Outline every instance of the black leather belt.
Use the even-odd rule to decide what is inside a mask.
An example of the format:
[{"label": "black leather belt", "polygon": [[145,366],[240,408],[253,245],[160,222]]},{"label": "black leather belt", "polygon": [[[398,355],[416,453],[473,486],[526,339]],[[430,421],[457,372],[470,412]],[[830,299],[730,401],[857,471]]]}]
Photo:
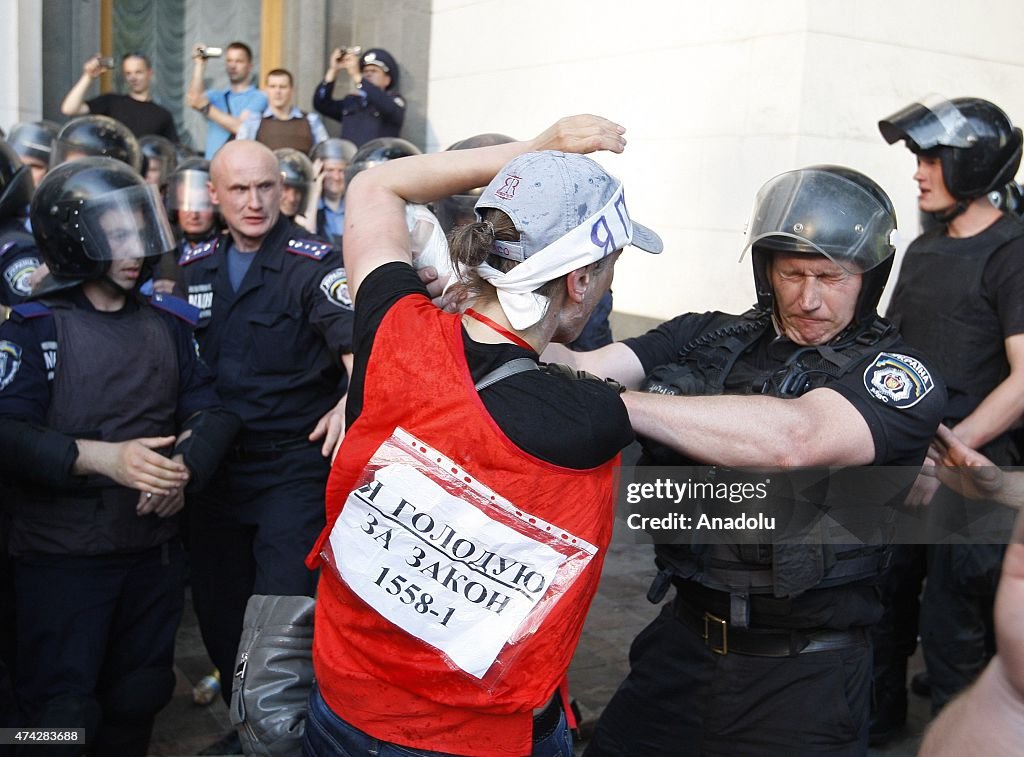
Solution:
[{"label": "black leather belt", "polygon": [[242,463],[249,462],[264,462],[279,459],[284,453],[313,446],[307,437],[303,436],[273,441],[266,441],[237,444],[230,449],[226,456],[227,461]]},{"label": "black leather belt", "polygon": [[552,733],[559,722],[562,712],[561,697],[557,690],[545,707],[533,715],[533,741],[536,742],[548,737]]},{"label": "black leather belt", "polygon": [[788,657],[803,654],[863,646],[867,646],[868,642],[865,630],[861,628],[848,630],[774,629],[739,628],[731,625],[726,619],[688,605],[677,597],[673,602],[674,616],[703,638],[705,644],[712,652],[723,655],[733,653],[766,657]]}]

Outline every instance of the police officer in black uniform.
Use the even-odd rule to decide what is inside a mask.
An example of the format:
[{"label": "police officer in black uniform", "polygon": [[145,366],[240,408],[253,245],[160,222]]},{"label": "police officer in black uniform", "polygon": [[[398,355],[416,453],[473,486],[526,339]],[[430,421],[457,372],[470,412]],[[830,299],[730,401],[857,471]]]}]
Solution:
[{"label": "police officer in black uniform", "polygon": [[315,178],[313,164],[308,156],[296,149],[287,147],[274,150],[283,183],[281,206],[281,215],[289,220],[298,223],[312,233],[316,232],[314,208],[308,207]]},{"label": "police officer in black uniform", "polygon": [[0,142],[0,307],[3,311],[0,315],[0,320],[6,317],[10,307],[25,300],[31,292],[30,280],[41,262],[36,243],[25,227],[25,214],[34,189],[33,179],[29,168],[23,165],[14,150],[6,143]]},{"label": "police officer in black uniform", "polygon": [[[886,194],[868,177],[846,168],[817,166],[776,176],[758,192],[749,232],[758,305],[746,314],[683,314],[643,336],[586,353],[559,352],[549,356],[647,390],[623,394],[635,430],[644,438],[647,461],[664,465],[703,464],[733,467],[920,465],[946,399],[941,382],[875,311],[892,263],[895,216]],[[593,755],[765,754],[861,754],[866,751],[871,660],[866,630],[882,613],[876,585],[885,566],[886,549],[820,543],[774,546],[769,542],[743,545],[657,545],[660,573],[649,597],[658,602],[674,584],[677,596],[631,646],[631,672],[602,714],[588,752]]]},{"label": "police officer in black uniform", "polygon": [[194,156],[185,160],[177,166],[167,185],[166,200],[170,220],[178,238],[176,250],[163,256],[155,263],[151,281],[143,285],[142,291],[147,294],[154,292],[184,295],[183,275],[178,263],[179,259],[193,252],[200,254],[211,250],[223,228],[209,196],[209,162]]},{"label": "police officer in black uniform", "polygon": [[[232,141],[220,149],[211,164],[211,194],[229,229],[212,248],[197,248],[181,257],[190,302],[202,310],[196,334],[202,355],[217,374],[217,388],[226,406],[242,418],[242,429],[211,486],[190,503],[190,536],[193,594],[202,635],[211,659],[221,671],[233,671],[247,599],[251,594],[314,595],[316,578],[303,561],[324,524],[324,496],[331,455],[343,427],[343,400],[350,349],[353,313],[339,251],[298,228],[279,214],[282,179],[273,152],[256,141]],[[223,687],[224,699],[230,699],[230,686]]]},{"label": "police officer in black uniform", "polygon": [[[39,186],[30,211],[34,232],[50,273],[0,330],[0,467],[13,486],[4,499],[12,519],[10,550],[15,560],[18,653],[15,680],[25,724],[40,727],[85,727],[88,748],[95,754],[146,755],[155,714],[168,702],[174,689],[173,646],[184,602],[184,554],[177,536],[177,514],[184,504],[182,490],[187,483],[200,486],[209,478],[237,428],[237,419],[221,409],[210,373],[197,357],[190,331],[197,313],[183,301],[160,297],[151,303],[135,295],[143,260],[173,247],[169,225],[155,191],[123,163],[107,158],[87,158],[53,169]],[[30,745],[26,753],[50,753]]]},{"label": "police officer in black uniform", "polygon": [[50,166],[52,146],[60,129],[59,125],[51,121],[44,120],[36,122],[18,122],[12,129],[6,140],[18,155],[24,165],[28,166],[33,175],[33,185],[37,186],[45,175]]},{"label": "police officer in black uniform", "polygon": [[337,138],[329,138],[315,146],[310,154],[315,169],[319,171],[318,184],[320,195],[316,204],[316,233],[336,245],[340,246],[344,230],[346,179],[345,173],[357,150],[356,146],[350,141]]},{"label": "police officer in black uniform", "polygon": [[[382,48],[372,48],[361,54],[358,48],[338,48],[332,51],[324,78],[315,91],[313,101],[314,109],[323,115],[341,121],[341,137],[360,147],[370,140],[383,137],[399,137],[406,108],[403,98],[398,94],[399,68],[393,56]],[[356,90],[337,100],[333,98],[336,77],[342,69],[346,70]]]},{"label": "police officer in black uniform", "polygon": [[[1019,465],[1020,453],[1009,431],[1024,410],[1024,227],[1017,218],[993,205],[988,196],[1011,182],[1021,162],[1022,133],[995,104],[979,98],[934,99],[913,103],[879,122],[880,131],[889,144],[902,140],[917,157],[918,206],[935,224],[908,247],[888,311],[909,344],[926,352],[948,383],[949,397],[943,420],[964,442],[1000,465]],[[927,579],[921,604],[921,636],[934,713],[974,679],[992,654],[991,611],[1004,545],[983,544],[929,545],[927,552]],[[906,660],[914,651],[917,633],[917,598],[924,569],[924,551],[910,547],[899,550],[903,569],[893,571],[886,587],[891,609],[876,636],[876,684],[879,706],[871,729],[874,741],[884,741],[904,723],[906,715]],[[912,496],[917,504],[928,504],[933,515],[963,509],[959,496],[940,485],[927,465]],[[1006,534],[1013,520],[1011,511],[995,512],[993,525],[1001,522]],[[978,512],[989,509],[973,503],[965,513]]]}]

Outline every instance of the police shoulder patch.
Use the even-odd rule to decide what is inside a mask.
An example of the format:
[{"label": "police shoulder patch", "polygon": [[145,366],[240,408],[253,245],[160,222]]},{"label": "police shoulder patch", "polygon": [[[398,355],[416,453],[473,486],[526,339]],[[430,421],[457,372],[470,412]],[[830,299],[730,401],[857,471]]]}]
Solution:
[{"label": "police shoulder patch", "polygon": [[290,238],[285,249],[290,253],[307,257],[317,260],[322,260],[334,248],[328,243],[312,239],[302,239]]},{"label": "police shoulder patch", "polygon": [[352,303],[347,284],[347,274],[344,268],[339,267],[333,270],[323,277],[320,283],[320,288],[324,293],[329,301],[336,305],[352,310]]},{"label": "police shoulder patch", "polygon": [[151,305],[160,311],[168,313],[193,326],[197,325],[200,317],[200,309],[186,301],[174,296],[162,293],[154,293],[150,300]]},{"label": "police shoulder patch", "polygon": [[12,315],[16,315],[22,320],[28,320],[51,315],[52,311],[45,305],[39,302],[31,301],[27,301],[11,307]]},{"label": "police shoulder patch", "polygon": [[22,351],[21,347],[7,339],[0,341],[0,390],[5,389],[13,380],[17,372],[21,365]]},{"label": "police shoulder patch", "polygon": [[216,240],[211,240],[199,244],[183,252],[178,261],[178,266],[184,266],[209,256],[214,252],[216,245]]},{"label": "police shoulder patch", "polygon": [[878,355],[866,369],[864,375],[864,385],[870,395],[879,402],[901,409],[910,408],[922,400],[934,387],[934,382],[926,366],[917,359],[903,354],[882,352]]}]

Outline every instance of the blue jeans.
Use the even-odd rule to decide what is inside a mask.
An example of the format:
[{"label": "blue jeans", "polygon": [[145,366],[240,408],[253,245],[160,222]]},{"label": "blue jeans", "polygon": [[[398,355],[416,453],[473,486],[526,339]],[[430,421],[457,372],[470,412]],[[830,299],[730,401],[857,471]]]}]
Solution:
[{"label": "blue jeans", "polygon": [[[449,753],[416,749],[379,740],[352,726],[332,712],[320,695],[318,687],[314,686],[310,696],[309,709],[305,727],[302,754],[306,757],[362,757],[367,754],[376,757],[457,757]],[[571,735],[563,712],[554,730],[535,741],[530,757],[572,757],[573,753]]]}]

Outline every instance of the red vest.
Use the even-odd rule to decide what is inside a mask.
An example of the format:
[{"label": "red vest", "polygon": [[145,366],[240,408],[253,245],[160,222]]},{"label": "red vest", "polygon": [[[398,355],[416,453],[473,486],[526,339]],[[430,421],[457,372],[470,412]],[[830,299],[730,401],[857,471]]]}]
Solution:
[{"label": "red vest", "polygon": [[599,468],[583,471],[563,468],[538,459],[519,449],[492,420],[476,392],[464,355],[460,317],[440,311],[425,297],[412,295],[393,305],[378,329],[365,376],[363,411],[347,433],[327,486],[327,527],[308,559],[312,568],[320,564],[319,553],[347,498],[375,450],[400,426],[457,462],[492,489],[534,515],[597,546],[598,552],[530,638],[518,643],[521,650],[491,692],[451,666],[437,650],[395,626],[363,602],[327,566],[323,566],[318,593],[314,658],[318,684],[326,702],[340,717],[376,738],[423,749],[470,755],[526,755],[531,751],[532,711],[546,703],[566,673],[596,589],[613,522],[613,470],[619,456]]}]

